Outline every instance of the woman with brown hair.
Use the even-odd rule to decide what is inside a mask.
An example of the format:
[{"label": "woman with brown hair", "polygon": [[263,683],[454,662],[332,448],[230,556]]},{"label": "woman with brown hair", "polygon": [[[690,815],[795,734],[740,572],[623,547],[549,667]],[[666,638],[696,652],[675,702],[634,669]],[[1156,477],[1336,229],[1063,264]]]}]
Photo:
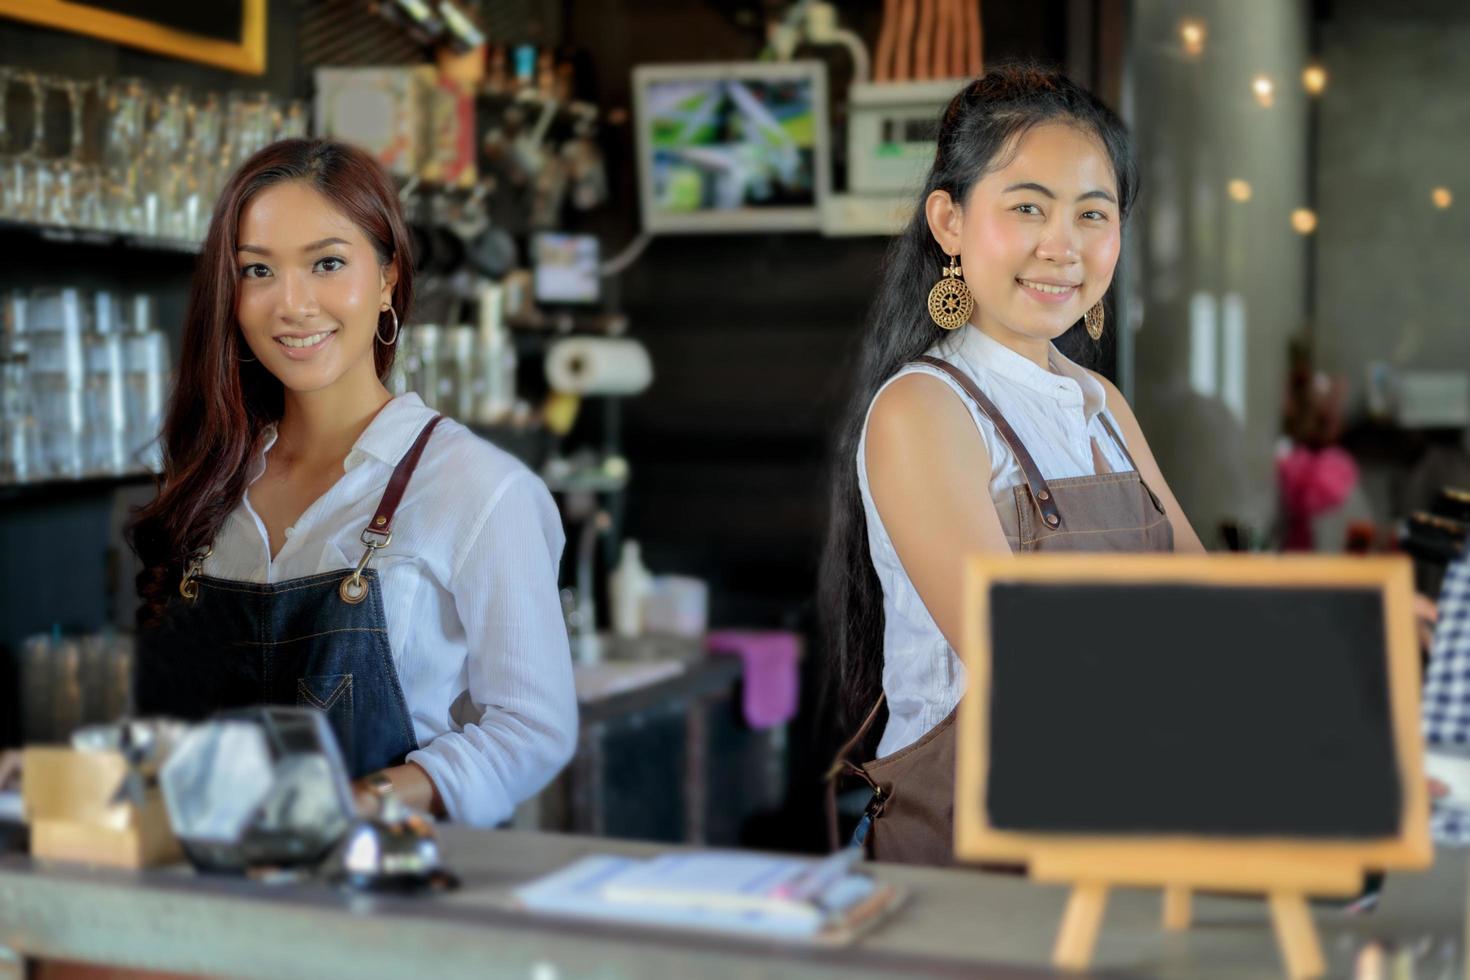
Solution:
[{"label": "woman with brown hair", "polygon": [[136,694],[139,713],[196,718],[219,709],[264,703],[312,705],[327,713],[364,803],[390,791],[413,806],[481,826],[500,822],[553,777],[572,754],[576,709],[567,637],[558,601],[557,572],[565,535],[545,485],[515,459],[426,407],[415,393],[393,397],[384,385],[413,293],[410,245],[393,186],[373,160],[358,149],[327,141],[287,140],[266,147],[243,165],[220,195],[200,260],[184,329],[179,373],[162,434],[164,469],[159,496],[134,516],[129,539],[142,561]]}]

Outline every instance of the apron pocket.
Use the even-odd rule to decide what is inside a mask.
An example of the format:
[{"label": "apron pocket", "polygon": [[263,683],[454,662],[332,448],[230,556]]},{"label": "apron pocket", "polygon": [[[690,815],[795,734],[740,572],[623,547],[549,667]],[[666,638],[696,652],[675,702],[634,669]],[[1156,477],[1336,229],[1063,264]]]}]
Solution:
[{"label": "apron pocket", "polygon": [[296,702],[298,706],[313,707],[325,713],[337,738],[344,761],[351,770],[354,758],[353,733],[353,674],[334,674],[310,675],[298,679]]}]

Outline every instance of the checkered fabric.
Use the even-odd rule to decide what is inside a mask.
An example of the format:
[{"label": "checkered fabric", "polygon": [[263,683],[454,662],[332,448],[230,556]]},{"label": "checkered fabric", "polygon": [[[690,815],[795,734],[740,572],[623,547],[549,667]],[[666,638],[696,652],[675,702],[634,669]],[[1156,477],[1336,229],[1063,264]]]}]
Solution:
[{"label": "checkered fabric", "polygon": [[[1439,615],[1432,642],[1422,698],[1423,732],[1428,745],[1470,746],[1470,555],[1463,555],[1448,566],[1438,602]],[[1435,841],[1448,844],[1470,844],[1470,811],[1436,804],[1432,812],[1431,827]]]}]

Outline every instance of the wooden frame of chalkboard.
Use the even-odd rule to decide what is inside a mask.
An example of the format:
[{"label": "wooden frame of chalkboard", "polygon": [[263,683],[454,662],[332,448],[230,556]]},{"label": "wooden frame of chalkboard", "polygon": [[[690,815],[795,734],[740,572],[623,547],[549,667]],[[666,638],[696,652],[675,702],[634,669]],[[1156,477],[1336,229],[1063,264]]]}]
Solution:
[{"label": "wooden frame of chalkboard", "polygon": [[[1013,557],[973,557],[967,562],[962,647],[968,686],[958,712],[955,810],[955,856],[968,861],[1025,862],[1033,879],[1076,885],[1053,959],[1060,966],[1079,970],[1088,964],[1109,885],[1166,888],[1165,920],[1170,929],[1188,926],[1189,890],[1202,888],[1269,895],[1283,953],[1292,976],[1319,975],[1323,964],[1304,896],[1356,894],[1366,869],[1424,868],[1433,860],[1419,709],[1420,668],[1413,610],[1412,570],[1403,558],[1066,554]],[[1006,830],[993,826],[987,798],[991,776],[993,649],[992,601],[998,586],[1057,590],[1102,586],[1221,589],[1295,593],[1299,601],[1309,594],[1380,595],[1388,720],[1400,807],[1395,833],[1358,839],[1215,834],[1056,832]],[[1092,624],[1097,631],[1139,629],[1139,623],[1123,618]]]},{"label": "wooden frame of chalkboard", "polygon": [[224,68],[242,74],[263,75],[266,65],[266,42],[267,0],[240,0],[241,22],[238,36],[227,39],[192,33],[161,23],[72,0],[0,0],[0,15],[54,29],[87,35],[168,56]]}]

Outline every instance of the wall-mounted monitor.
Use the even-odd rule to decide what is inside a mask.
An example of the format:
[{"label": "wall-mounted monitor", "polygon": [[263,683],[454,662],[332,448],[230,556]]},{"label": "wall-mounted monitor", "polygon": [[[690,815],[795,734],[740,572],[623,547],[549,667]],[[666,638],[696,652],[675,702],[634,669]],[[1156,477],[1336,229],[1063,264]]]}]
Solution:
[{"label": "wall-mounted monitor", "polygon": [[633,71],[634,108],[643,228],[651,232],[723,232],[819,229],[821,204],[829,188],[829,132],[825,64],[813,61],[641,66]]},{"label": "wall-mounted monitor", "polygon": [[600,300],[599,241],[592,235],[553,232],[539,232],[533,238],[533,293],[539,305],[593,305]]}]

